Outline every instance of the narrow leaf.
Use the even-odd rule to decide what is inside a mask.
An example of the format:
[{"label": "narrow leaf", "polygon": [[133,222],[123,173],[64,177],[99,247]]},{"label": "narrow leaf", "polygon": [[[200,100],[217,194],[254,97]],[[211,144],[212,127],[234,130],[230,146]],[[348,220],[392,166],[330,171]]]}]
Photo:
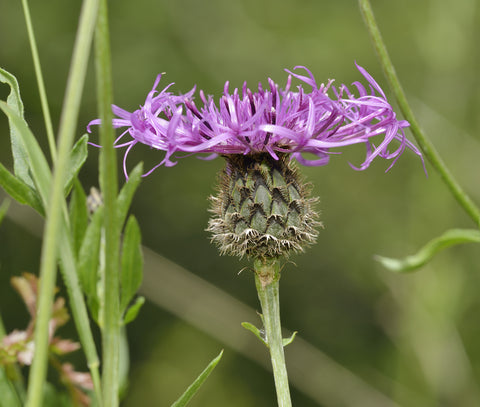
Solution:
[{"label": "narrow leaf", "polygon": [[88,298],[97,298],[97,291],[98,271],[100,250],[102,225],[103,219],[103,210],[99,209],[93,216],[91,222],[88,226],[79,252],[77,270],[81,285]]},{"label": "narrow leaf", "polygon": [[241,325],[246,329],[252,332],[256,337],[262,341],[267,348],[269,347],[263,336],[265,335],[257,328],[257,327],[250,323],[246,322],[242,322]]},{"label": "narrow leaf", "polygon": [[65,195],[69,195],[68,194],[73,184],[73,182],[87,158],[88,152],[88,135],[84,134],[74,145],[70,154],[69,162],[66,175],[65,182]]},{"label": "narrow leaf", "polygon": [[426,264],[437,252],[454,245],[466,243],[480,243],[480,231],[472,229],[451,229],[440,236],[430,241],[415,254],[401,259],[397,259],[380,256],[375,256],[375,259],[381,263],[385,267],[392,271],[401,273],[414,271]]},{"label": "narrow leaf", "polygon": [[26,204],[33,208],[42,215],[44,215],[44,210],[40,199],[35,190],[9,172],[0,162],[0,186],[14,199],[21,204]]},{"label": "narrow leaf", "polygon": [[[34,185],[29,172],[29,166],[28,155],[20,139],[20,135],[18,133],[18,128],[12,124],[11,119],[9,116],[11,145],[14,162],[14,172],[16,176],[26,184],[33,188]],[[24,109],[17,80],[14,75],[0,68],[0,82],[8,84],[10,87],[10,93],[7,98],[7,104],[18,117],[24,122]]]},{"label": "narrow leaf", "polygon": [[182,407],[186,405],[192,398],[201,386],[205,381],[216,366],[220,360],[223,354],[223,349],[218,356],[210,362],[210,363],[207,367],[188,388],[178,400],[174,403],[173,403],[171,407]]},{"label": "narrow leaf", "polygon": [[0,407],[21,407],[22,405],[21,401],[16,392],[15,388],[11,382],[8,378],[3,366],[0,366],[0,395],[1,393],[0,402]]},{"label": "narrow leaf", "polygon": [[69,212],[70,222],[73,240],[73,247],[75,255],[78,257],[79,251],[85,235],[88,224],[88,212],[86,195],[78,179],[75,179],[73,183],[74,187],[69,206]]},{"label": "narrow leaf", "polygon": [[2,203],[1,207],[0,205],[0,224],[1,224],[7,212],[10,202],[11,201],[5,200]]},{"label": "narrow leaf", "polygon": [[123,313],[140,286],[143,276],[143,260],[141,248],[141,238],[140,229],[136,220],[133,216],[130,216],[125,229],[121,262],[121,293],[120,310]]},{"label": "narrow leaf", "polygon": [[145,302],[145,297],[141,296],[140,296],[138,297],[137,297],[133,304],[128,308],[125,314],[123,324],[126,325],[134,320],[137,316],[141,308]]},{"label": "narrow leaf", "polygon": [[123,225],[127,215],[133,196],[141,180],[141,175],[143,171],[143,165],[144,164],[140,163],[135,166],[128,180],[123,187],[120,192],[117,199],[117,220],[119,226]]},{"label": "narrow leaf", "polygon": [[282,343],[283,343],[283,347],[285,347],[290,344],[292,343],[296,336],[298,332],[296,331],[288,338],[283,338]]},{"label": "narrow leaf", "polygon": [[8,117],[12,127],[16,129],[19,142],[21,143],[27,156],[30,172],[34,178],[35,186],[42,198],[44,204],[48,203],[48,199],[51,180],[51,173],[46,159],[36,139],[21,116],[13,109],[4,102],[0,100],[0,107]]}]

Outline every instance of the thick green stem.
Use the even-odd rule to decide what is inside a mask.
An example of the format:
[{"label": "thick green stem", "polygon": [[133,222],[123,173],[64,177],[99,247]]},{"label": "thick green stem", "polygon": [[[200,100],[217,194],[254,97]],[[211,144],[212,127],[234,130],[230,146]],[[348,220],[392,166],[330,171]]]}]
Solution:
[{"label": "thick green stem", "polygon": [[262,310],[262,316],[265,332],[265,341],[268,346],[270,354],[277,396],[278,407],[291,407],[291,402],[288,379],[284,355],[283,340],[281,329],[280,312],[279,293],[280,266],[278,261],[266,262],[256,261],[254,266],[255,270],[255,278],[256,286]]},{"label": "thick green stem", "polygon": [[405,118],[409,121],[411,130],[417,142],[425,156],[440,175],[454,197],[472,219],[480,226],[480,209],[463,190],[454,177],[450,172],[432,143],[420,127],[407,100],[387,51],[386,47],[383,41],[372,10],[369,0],[359,0],[359,5],[367,27],[385,74],[394,93],[398,104]]},{"label": "thick green stem", "polygon": [[116,201],[118,188],[116,154],[113,146],[114,140],[114,134],[112,126],[112,77],[110,55],[108,17],[106,0],[101,0],[100,5],[96,31],[95,46],[97,90],[99,113],[102,123],[100,130],[100,143],[103,147],[100,153],[100,184],[104,200],[105,212],[104,210],[105,252],[103,274],[102,278],[103,286],[102,290],[103,296],[101,314],[103,361],[102,378],[104,407],[118,407],[120,341],[121,335],[121,319],[119,301],[119,242],[121,225],[117,223]]},{"label": "thick green stem", "polygon": [[65,99],[60,123],[58,140],[59,146],[57,159],[55,163],[52,183],[49,196],[45,203],[47,210],[40,269],[40,280],[37,317],[34,336],[35,346],[35,353],[29,376],[29,383],[26,407],[40,407],[43,403],[43,390],[46,376],[49,340],[49,322],[51,314],[56,276],[57,254],[64,210],[64,184],[69,155],[73,141],[82,91],[93,32],[93,23],[96,13],[97,0],[86,0],[83,5],[80,19],[79,28],[72,59],[72,66],[68,80]]}]

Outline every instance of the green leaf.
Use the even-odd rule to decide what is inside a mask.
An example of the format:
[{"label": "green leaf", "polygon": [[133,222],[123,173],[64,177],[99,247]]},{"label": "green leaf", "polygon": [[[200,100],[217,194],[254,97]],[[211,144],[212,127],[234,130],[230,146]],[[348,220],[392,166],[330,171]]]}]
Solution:
[{"label": "green leaf", "polygon": [[125,330],[124,326],[120,331],[119,336],[119,340],[120,344],[119,349],[119,356],[118,379],[118,388],[119,396],[120,400],[123,400],[127,394],[129,383],[130,358],[129,347],[126,328]]},{"label": "green leaf", "polygon": [[[41,197],[44,204],[48,204],[48,200],[51,181],[51,173],[46,159],[35,137],[31,132],[23,118],[16,113],[17,112],[4,102],[0,100],[0,107],[8,117],[10,122],[11,127],[16,129],[16,137],[26,153],[28,166],[33,177],[36,189]],[[28,184],[24,179],[21,180]]]},{"label": "green leaf", "polygon": [[136,298],[134,302],[127,310],[124,317],[123,324],[126,325],[134,320],[137,316],[141,308],[145,302],[145,297],[141,296],[140,296]]},{"label": "green leaf", "polygon": [[5,215],[7,212],[10,202],[11,201],[6,200],[5,199],[0,207],[0,224],[1,224],[3,220]]},{"label": "green leaf", "polygon": [[122,313],[127,307],[129,303],[137,291],[142,281],[143,275],[143,260],[141,246],[141,236],[140,229],[136,220],[133,216],[130,216],[126,226],[123,241],[123,247],[121,261],[121,290],[120,309]]},{"label": "green leaf", "polygon": [[[24,146],[18,133],[18,128],[12,124],[10,116],[9,118],[10,130],[11,145],[14,162],[14,172],[17,177],[26,184],[32,188],[34,185],[29,170],[29,164],[28,155]],[[24,109],[17,80],[14,75],[0,68],[0,82],[8,84],[10,87],[10,91],[6,103],[15,114],[24,122]]]},{"label": "green leaf", "polygon": [[91,221],[86,230],[84,238],[79,252],[77,270],[80,282],[83,289],[88,298],[97,299],[97,289],[98,273],[100,250],[103,215],[103,210],[101,207],[93,216]]},{"label": "green leaf", "polygon": [[69,192],[75,179],[86,160],[88,155],[88,135],[84,134],[75,144],[70,152],[69,163],[67,170],[65,181],[65,197]]},{"label": "green leaf", "polygon": [[43,398],[42,407],[72,407],[72,402],[68,394],[62,391],[57,390],[51,383],[45,382],[43,390]]},{"label": "green leaf", "polygon": [[284,347],[285,347],[291,343],[292,343],[296,336],[298,332],[299,331],[295,331],[289,338],[283,338],[282,342],[283,346]]},{"label": "green leaf", "polygon": [[242,322],[241,325],[246,329],[252,332],[256,337],[262,341],[267,348],[269,347],[268,344],[263,337],[263,335],[262,333],[257,327],[250,323],[246,322]]},{"label": "green leaf", "polygon": [[87,198],[82,186],[76,178],[73,183],[74,187],[69,206],[69,212],[71,231],[73,239],[73,247],[75,255],[78,257],[79,251],[85,235],[88,224],[88,215]]},{"label": "green leaf", "polygon": [[40,199],[35,190],[9,172],[0,162],[0,186],[14,199],[21,204],[26,204],[33,208],[42,215],[44,215],[44,210]]},{"label": "green leaf", "polygon": [[143,171],[143,164],[139,163],[133,170],[128,180],[123,187],[120,192],[117,199],[117,219],[118,225],[122,226],[126,218],[133,196],[141,180],[141,176]]},{"label": "green leaf", "polygon": [[415,271],[427,263],[437,252],[454,245],[465,243],[480,243],[480,231],[472,229],[451,229],[440,236],[430,241],[415,254],[401,259],[397,259],[380,256],[375,256],[375,259],[381,263],[385,267],[392,271],[401,273]]},{"label": "green leaf", "polygon": [[8,378],[3,366],[0,366],[0,407],[21,407],[22,405],[21,401],[16,391],[14,386]]},{"label": "green leaf", "polygon": [[218,356],[210,362],[210,363],[207,367],[188,388],[178,400],[174,403],[173,403],[171,407],[182,407],[186,405],[192,398],[201,386],[205,381],[216,366],[220,360],[223,354],[223,349]]}]

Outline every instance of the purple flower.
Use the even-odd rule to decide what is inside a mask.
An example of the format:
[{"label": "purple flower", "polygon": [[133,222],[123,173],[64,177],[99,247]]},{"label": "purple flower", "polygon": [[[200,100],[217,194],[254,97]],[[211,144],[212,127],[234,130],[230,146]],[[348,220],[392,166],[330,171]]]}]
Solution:
[{"label": "purple flower", "polygon": [[[173,166],[182,154],[209,153],[208,159],[221,155],[267,153],[278,160],[278,153],[288,153],[303,165],[320,166],[327,164],[331,154],[341,153],[335,149],[354,144],[364,143],[366,147],[366,158],[356,170],[365,170],[377,155],[392,161],[388,171],[407,147],[421,157],[419,150],[405,137],[404,130],[410,124],[404,120],[397,120],[396,115],[377,82],[361,66],[356,66],[369,84],[367,88],[359,82],[352,83],[358,97],[345,85],[334,87],[332,79],[326,84],[318,85],[310,71],[306,67],[298,66],[293,70],[304,69],[306,76],[286,70],[289,74],[285,88],[281,89],[269,78],[266,90],[260,83],[255,94],[244,84],[241,90],[237,89],[229,94],[229,82],[225,83],[224,92],[216,105],[212,96],[199,92],[202,107],[197,107],[194,101],[195,88],[184,95],[175,95],[168,90],[173,83],[158,92],[157,87],[161,78],[159,74],[142,107],[132,113],[113,105],[113,112],[118,117],[113,119],[113,127],[126,129],[115,141],[115,147],[127,147],[123,164],[126,175],[126,159],[131,149],[139,142],[165,152],[163,160],[146,174],[150,173],[160,165]],[[306,92],[301,85],[291,90],[292,76],[312,90]],[[389,151],[389,144],[396,139],[398,144],[393,151]],[[89,123],[87,131],[91,132],[91,125],[101,124],[98,119]],[[306,159],[305,154],[314,155],[315,159]]]}]

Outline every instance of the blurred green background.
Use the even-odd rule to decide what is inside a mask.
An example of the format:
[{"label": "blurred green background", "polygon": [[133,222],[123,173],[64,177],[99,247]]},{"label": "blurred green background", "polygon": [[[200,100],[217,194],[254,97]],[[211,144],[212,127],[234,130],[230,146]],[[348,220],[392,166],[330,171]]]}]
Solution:
[{"label": "blurred green background", "polygon": [[[373,259],[374,254],[399,257],[412,253],[427,241],[452,227],[474,227],[427,163],[428,177],[424,175],[420,160],[408,150],[386,175],[388,163],[378,160],[365,172],[352,171],[347,162],[362,163],[365,151],[359,145],[333,157],[327,167],[302,169],[320,200],[321,218],[324,224],[317,244],[285,266],[281,286],[283,326],[299,332],[299,339],[287,348],[294,406],[480,406],[480,340],[479,249],[473,244],[444,251],[415,275],[394,275],[381,268]],[[190,406],[274,406],[275,396],[266,350],[238,326],[246,314],[252,323],[261,324],[251,309],[259,310],[252,274],[244,261],[218,255],[205,230],[208,220],[208,197],[214,192],[216,175],[224,163],[185,158],[172,168],[160,168],[144,180],[131,208],[141,225],[144,245],[173,262],[151,255],[147,260],[145,292],[147,303],[139,318],[128,327],[131,363],[129,388],[123,406],[169,406],[215,355],[224,347],[224,358]],[[164,83],[175,82],[174,91],[185,92],[194,86],[219,96],[227,79],[236,88],[246,79],[251,87],[270,77],[283,86],[287,76],[282,69],[305,64],[320,82],[335,78],[337,85],[363,79],[354,66],[354,60],[367,69],[390,95],[355,0],[176,0],[118,0],[110,4],[115,103],[129,111],[142,104],[158,73],[167,72]],[[465,189],[479,202],[480,160],[480,3],[475,0],[371,1],[383,35],[411,103],[421,123]],[[10,277],[25,271],[38,272],[41,224],[33,212],[14,206],[0,228],[0,311],[8,331],[26,326],[28,314],[9,284]],[[58,121],[81,2],[55,0],[30,3],[53,118]],[[18,77],[30,126],[45,146],[45,134],[20,1],[3,0],[0,6],[0,65]],[[97,115],[92,65],[87,81],[78,129],[80,138],[87,123]],[[97,149],[93,149],[80,175],[85,189],[97,185]],[[148,168],[159,161],[158,152],[139,147],[129,157],[130,169],[141,159]],[[1,118],[0,160],[12,166],[6,119]],[[0,95],[4,99],[8,89],[2,85]],[[180,266],[202,279],[184,273]],[[205,285],[203,279],[220,289]]]}]

